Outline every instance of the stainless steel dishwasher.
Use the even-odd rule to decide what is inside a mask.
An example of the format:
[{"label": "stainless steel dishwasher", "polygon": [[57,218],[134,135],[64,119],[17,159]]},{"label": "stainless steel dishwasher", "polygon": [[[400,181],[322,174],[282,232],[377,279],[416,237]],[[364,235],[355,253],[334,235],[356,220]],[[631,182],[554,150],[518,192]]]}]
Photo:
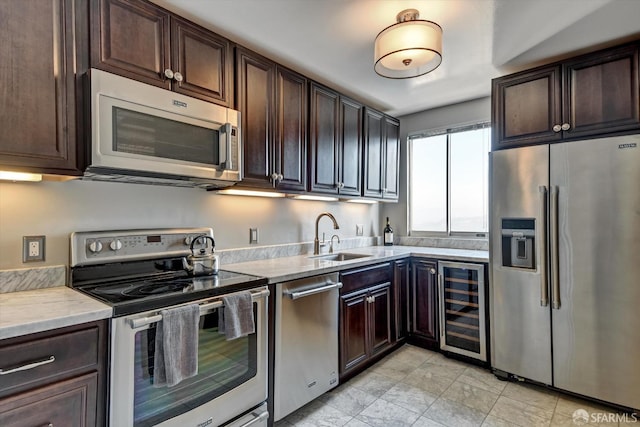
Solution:
[{"label": "stainless steel dishwasher", "polygon": [[342,286],[338,278],[338,273],[334,273],[276,284],[274,396],[274,420],[277,421],[338,385],[338,324],[339,290]]}]

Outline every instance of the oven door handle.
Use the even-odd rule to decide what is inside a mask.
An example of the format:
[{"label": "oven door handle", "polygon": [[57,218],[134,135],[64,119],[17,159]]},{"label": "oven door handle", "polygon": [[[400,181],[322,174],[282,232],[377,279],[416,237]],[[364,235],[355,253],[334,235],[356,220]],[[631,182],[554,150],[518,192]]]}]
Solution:
[{"label": "oven door handle", "polygon": [[[141,318],[129,319],[129,323],[132,329],[137,329],[162,320],[162,314],[155,314],[157,315],[143,317]],[[200,305],[200,314],[201,316],[217,308],[223,307],[224,305],[221,299],[219,299],[213,302]],[[271,293],[268,289],[264,289],[258,292],[252,292],[252,301],[254,302],[267,296]]]}]

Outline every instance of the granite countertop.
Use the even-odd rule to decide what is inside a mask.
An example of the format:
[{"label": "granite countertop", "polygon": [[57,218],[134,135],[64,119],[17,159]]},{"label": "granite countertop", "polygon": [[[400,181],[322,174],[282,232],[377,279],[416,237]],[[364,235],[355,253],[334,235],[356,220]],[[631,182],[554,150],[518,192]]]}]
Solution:
[{"label": "granite countertop", "polygon": [[108,318],[112,316],[112,308],[96,300],[65,286],[52,287],[52,288],[5,293],[0,293],[0,339],[9,338]]},{"label": "granite countertop", "polygon": [[324,274],[342,270],[364,266],[376,263],[405,258],[410,256],[434,259],[484,263],[489,261],[488,251],[408,246],[372,246],[335,251],[338,252],[368,255],[366,257],[343,261],[333,261],[325,260],[320,256],[315,257],[306,255],[245,262],[222,265],[220,269],[259,276],[268,278],[269,283],[276,283],[298,279],[314,275]]}]

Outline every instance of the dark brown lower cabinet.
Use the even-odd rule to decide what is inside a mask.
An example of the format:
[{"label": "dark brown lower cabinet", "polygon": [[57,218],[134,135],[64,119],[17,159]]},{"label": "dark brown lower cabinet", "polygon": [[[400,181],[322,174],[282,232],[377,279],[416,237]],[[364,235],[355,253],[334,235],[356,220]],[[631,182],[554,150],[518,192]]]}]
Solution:
[{"label": "dark brown lower cabinet", "polygon": [[410,295],[409,302],[410,324],[410,342],[419,346],[432,349],[439,349],[438,307],[437,278],[437,261],[414,259],[411,263]]},{"label": "dark brown lower cabinet", "polygon": [[6,427],[53,426],[80,427],[97,425],[95,409],[96,405],[98,384],[98,373],[92,373],[37,389],[5,399],[0,400],[0,425]]},{"label": "dark brown lower cabinet", "polygon": [[392,348],[395,342],[394,338],[393,327],[395,312],[393,304],[392,268],[390,262],[378,265],[349,271],[341,274],[341,280],[344,286],[340,296],[340,379],[350,376],[372,363],[387,350]]},{"label": "dark brown lower cabinet", "polygon": [[395,341],[404,341],[407,337],[409,333],[410,317],[409,307],[410,287],[410,263],[409,259],[402,259],[394,262],[394,275],[393,279],[394,283],[395,317]]},{"label": "dark brown lower cabinet", "polygon": [[0,367],[3,373],[0,382],[0,427],[61,426],[104,426],[106,422],[106,364],[108,325],[107,321],[98,321],[4,340],[0,340]]}]

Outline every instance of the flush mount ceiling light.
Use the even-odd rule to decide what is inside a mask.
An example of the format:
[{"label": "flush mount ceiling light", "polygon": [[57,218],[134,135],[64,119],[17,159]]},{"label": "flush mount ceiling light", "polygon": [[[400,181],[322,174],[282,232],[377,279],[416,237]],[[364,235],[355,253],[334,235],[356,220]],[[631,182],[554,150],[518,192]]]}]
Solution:
[{"label": "flush mount ceiling light", "polygon": [[397,14],[397,23],[386,28],[377,35],[375,42],[375,72],[384,77],[396,79],[412,78],[431,72],[439,66],[442,60],[442,28],[434,22],[420,19],[418,9],[406,9]]}]

